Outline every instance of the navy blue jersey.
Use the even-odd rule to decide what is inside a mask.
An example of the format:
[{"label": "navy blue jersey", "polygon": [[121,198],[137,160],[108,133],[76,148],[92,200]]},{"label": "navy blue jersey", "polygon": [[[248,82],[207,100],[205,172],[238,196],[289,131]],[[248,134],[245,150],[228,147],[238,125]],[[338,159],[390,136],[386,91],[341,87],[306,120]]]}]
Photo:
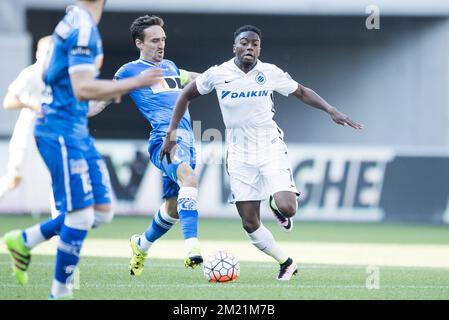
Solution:
[{"label": "navy blue jersey", "polygon": [[43,99],[42,110],[42,117],[37,120],[34,135],[55,138],[62,136],[72,139],[83,139],[89,135],[87,123],[88,101],[79,102],[76,98],[71,87],[70,74],[78,71],[93,70],[98,76],[103,57],[102,41],[95,21],[89,12],[79,7],[73,7],[57,25],[52,36],[52,42],[44,72],[44,80],[46,87]]}]

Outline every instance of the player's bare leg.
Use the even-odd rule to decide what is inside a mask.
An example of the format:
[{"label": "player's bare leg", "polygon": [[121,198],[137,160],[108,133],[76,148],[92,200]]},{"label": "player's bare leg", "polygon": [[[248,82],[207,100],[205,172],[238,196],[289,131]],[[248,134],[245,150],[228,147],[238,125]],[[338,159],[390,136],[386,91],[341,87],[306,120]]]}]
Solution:
[{"label": "player's bare leg", "polygon": [[258,229],[261,225],[260,216],[260,201],[240,201],[235,203],[239,214],[242,220],[242,225],[244,229],[248,234],[252,233]]},{"label": "player's bare leg", "polygon": [[109,203],[105,204],[98,204],[94,205],[94,209],[95,217],[93,228],[97,228],[102,225],[110,223],[112,221],[114,214],[112,207],[113,206]]},{"label": "player's bare leg", "polygon": [[236,203],[237,209],[242,220],[242,224],[250,239],[252,244],[257,248],[266,254],[274,258],[280,265],[280,270],[277,279],[283,281],[290,280],[292,276],[297,273],[297,264],[286,254],[283,251],[276,242],[272,234],[260,221],[260,201],[238,201]]},{"label": "player's bare leg", "polygon": [[179,217],[177,209],[177,202],[178,198],[176,197],[173,197],[166,199],[165,204],[166,211],[169,216],[175,219],[179,219]]},{"label": "player's bare leg", "polygon": [[269,198],[269,204],[272,211],[279,224],[284,231],[291,231],[293,228],[293,221],[292,217],[296,214],[298,206],[297,203],[297,197],[296,193],[289,191],[281,191],[276,193]]}]

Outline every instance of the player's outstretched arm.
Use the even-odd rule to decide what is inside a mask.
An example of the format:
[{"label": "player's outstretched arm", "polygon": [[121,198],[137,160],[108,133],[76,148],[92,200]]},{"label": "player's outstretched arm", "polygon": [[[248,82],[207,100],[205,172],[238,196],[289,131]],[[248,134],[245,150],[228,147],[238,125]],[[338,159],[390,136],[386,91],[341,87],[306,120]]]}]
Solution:
[{"label": "player's outstretched arm", "polygon": [[3,107],[6,109],[20,109],[27,108],[36,111],[40,110],[40,106],[39,103],[35,102],[23,102],[17,95],[12,92],[8,91],[3,101]]},{"label": "player's outstretched arm", "polygon": [[192,72],[193,71],[188,71],[188,80],[187,84],[192,82],[196,80],[195,79],[200,75],[200,73]]},{"label": "player's outstretched arm", "polygon": [[8,91],[3,101],[3,107],[6,109],[12,109],[27,108],[28,106],[21,102],[19,98],[13,93],[9,91]]},{"label": "player's outstretched arm", "polygon": [[6,94],[3,101],[3,107],[6,109],[17,109],[28,108],[32,110],[36,111],[40,110],[40,102],[38,98],[29,91],[32,79],[32,73],[26,72],[26,68],[25,70],[21,72],[14,82],[10,85]]},{"label": "player's outstretched arm", "polygon": [[363,125],[351,120],[348,116],[341,112],[336,108],[332,106],[311,89],[298,84],[298,87],[292,94],[308,105],[327,112],[335,123],[345,126],[349,125],[351,127],[355,129],[363,129]]},{"label": "player's outstretched arm", "polygon": [[188,105],[191,100],[200,95],[197,89],[196,82],[194,81],[188,84],[182,91],[177,100],[166,136],[161,150],[160,157],[161,162],[166,155],[169,165],[171,162],[171,153],[176,145],[176,131],[182,118],[187,110]]},{"label": "player's outstretched arm", "polygon": [[133,77],[131,77],[120,81],[106,80],[100,80],[95,78],[94,72],[90,71],[81,71],[71,74],[70,77],[73,90],[76,97],[79,101],[94,100],[118,100],[123,95],[135,89],[153,85],[159,80],[162,74],[160,69],[152,69]]}]

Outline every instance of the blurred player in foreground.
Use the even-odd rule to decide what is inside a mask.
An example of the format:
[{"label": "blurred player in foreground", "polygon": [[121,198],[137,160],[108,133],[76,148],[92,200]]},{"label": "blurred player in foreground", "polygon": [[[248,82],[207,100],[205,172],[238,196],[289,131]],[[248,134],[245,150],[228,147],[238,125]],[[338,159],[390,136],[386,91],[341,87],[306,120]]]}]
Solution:
[{"label": "blurred player in foreground", "polygon": [[178,69],[174,62],[164,59],[166,36],[163,28],[164,22],[160,17],[146,15],[135,19],[130,28],[134,43],[141,53],[138,60],[127,63],[116,72],[115,79],[120,81],[139,74],[143,71],[161,67],[163,75],[159,82],[150,87],[137,89],[128,93],[135,104],[153,128],[150,135],[148,150],[153,164],[163,172],[163,197],[165,201],[155,215],[149,228],[141,235],[132,235],[130,242],[133,253],[129,266],[129,270],[132,275],[140,276],[143,271],[145,258],[152,244],[169,230],[179,219],[182,227],[187,256],[185,260],[185,266],[194,268],[203,262],[200,250],[197,232],[198,216],[197,206],[198,178],[194,171],[196,156],[194,145],[194,138],[190,116],[188,112],[182,116],[178,138],[178,149],[173,162],[160,161],[159,156],[176,101],[184,85],[194,79],[198,74]]},{"label": "blurred player in foreground", "polygon": [[293,275],[297,273],[297,264],[279,247],[270,231],[260,222],[260,205],[262,200],[266,199],[266,194],[270,193],[269,203],[273,213],[283,229],[289,232],[293,226],[292,218],[297,210],[297,198],[299,194],[296,188],[289,162],[286,145],[283,140],[283,133],[273,120],[274,111],[273,90],[286,96],[292,94],[305,103],[328,113],[333,121],[340,125],[349,126],[355,129],[362,129],[361,125],[353,121],[330,105],[312,90],[297,83],[286,73],[273,64],[264,63],[258,59],[261,48],[261,31],[253,26],[241,26],[234,34],[233,50],[235,57],[221,65],[212,67],[196,78],[196,81],[186,86],[178,99],[160,156],[162,160],[165,156],[170,162],[170,153],[177,143],[174,135],[190,101],[196,97],[207,94],[215,88],[227,131],[227,140],[228,146],[227,167],[230,177],[232,196],[242,220],[243,227],[247,233],[253,245],[266,254],[274,258],[281,265],[277,280],[290,280]]},{"label": "blurred player in foreground", "polygon": [[51,288],[50,299],[70,298],[74,295],[71,280],[78,264],[82,245],[87,234],[91,228],[111,221],[113,216],[109,178],[104,161],[95,146],[87,125],[88,101],[93,99],[118,101],[122,95],[137,88],[150,86],[159,80],[161,73],[158,68],[120,82],[96,79],[101,68],[103,57],[102,41],[97,27],[103,12],[105,0],[78,0],[77,5],[72,7],[58,24],[52,36],[52,45],[44,69],[44,79],[46,86],[42,107],[42,117],[36,120],[35,135],[39,151],[51,174],[52,184],[56,207],[61,213],[59,217],[24,230],[15,230],[5,234],[5,242],[11,255],[14,273],[19,283],[24,284],[28,281],[27,271],[30,261],[30,251],[33,247],[58,233],[60,237],[57,250],[55,272]]}]

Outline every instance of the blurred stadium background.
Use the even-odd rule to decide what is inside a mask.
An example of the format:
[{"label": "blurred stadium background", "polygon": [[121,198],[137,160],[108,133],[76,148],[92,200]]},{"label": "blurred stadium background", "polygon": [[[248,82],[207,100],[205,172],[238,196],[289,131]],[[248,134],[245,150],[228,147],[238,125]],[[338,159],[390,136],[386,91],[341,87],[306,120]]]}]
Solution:
[{"label": "blurred stadium background", "polygon": [[[440,275],[449,269],[449,236],[447,229],[449,212],[449,2],[442,0],[417,1],[359,0],[336,2],[331,0],[223,1],[108,0],[105,13],[99,27],[103,37],[105,60],[101,77],[110,79],[121,65],[139,57],[129,34],[129,26],[136,17],[148,13],[164,17],[167,36],[166,57],[184,69],[201,72],[232,57],[233,31],[242,24],[254,24],[263,30],[261,60],[277,64],[299,82],[313,89],[352,118],[366,126],[358,132],[336,125],[323,113],[303,105],[296,99],[275,95],[276,121],[284,131],[297,186],[302,193],[293,235],[274,234],[294,252],[299,262],[309,263],[313,272],[315,264],[428,268],[429,277],[416,280],[417,271],[403,282],[392,284],[388,294],[367,295],[355,293],[349,298],[449,298],[449,283]],[[113,184],[118,216],[146,216],[142,217],[117,217],[112,225],[92,237],[125,239],[131,234],[143,230],[161,201],[160,173],[149,161],[146,150],[149,127],[129,98],[125,97],[119,105],[112,105],[90,121],[90,128],[107,161]],[[224,240],[219,244],[205,241],[207,250],[226,245],[245,261],[264,260],[251,247],[239,225],[238,216],[234,206],[228,204],[229,186],[223,162],[223,144],[210,137],[210,128],[225,132],[215,93],[195,101],[190,108],[192,119],[198,121],[196,134],[201,152],[199,203],[205,240]],[[37,39],[50,33],[71,1],[37,0],[1,0],[0,8],[0,99],[4,97],[9,84],[23,68],[33,62]],[[22,227],[36,221],[28,216],[45,217],[49,211],[50,184],[48,174],[37,153],[30,152],[23,186],[0,200],[0,235],[17,224]],[[19,112],[0,109],[0,175],[6,172],[8,141]],[[380,29],[367,30],[366,21],[372,12],[370,4],[380,9]],[[322,295],[318,292],[312,298],[343,298],[323,288]],[[359,285],[364,289],[366,274],[363,267],[356,276]],[[159,254],[164,259],[175,258],[177,251],[168,243],[169,255]],[[336,290],[348,283],[347,278],[329,285]],[[267,208],[262,211],[268,225],[275,227]],[[410,293],[425,288],[431,293],[424,295]],[[126,266],[126,249],[118,255]],[[396,294],[402,285],[410,295]],[[52,250],[43,248],[41,254],[50,254]],[[301,298],[299,293],[286,298]],[[397,269],[397,274],[411,269]]]}]

